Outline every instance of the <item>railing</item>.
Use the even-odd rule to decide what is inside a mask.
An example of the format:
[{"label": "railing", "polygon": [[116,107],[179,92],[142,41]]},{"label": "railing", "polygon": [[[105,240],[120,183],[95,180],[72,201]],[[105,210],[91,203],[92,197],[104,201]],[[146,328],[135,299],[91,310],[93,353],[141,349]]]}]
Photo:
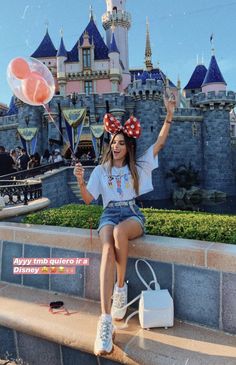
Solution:
[{"label": "railing", "polygon": [[35,181],[31,180],[2,180],[0,183],[0,194],[4,199],[6,206],[21,204],[28,205],[28,202],[38,199],[42,197],[42,184],[40,179]]},{"label": "railing", "polygon": [[24,170],[20,171],[5,175],[0,176],[0,181],[3,180],[21,180],[37,176],[38,175],[40,175],[48,171],[59,168],[60,167],[65,166],[65,162],[63,161],[59,161],[61,162],[57,162],[50,164],[41,165],[38,167],[26,170]]}]

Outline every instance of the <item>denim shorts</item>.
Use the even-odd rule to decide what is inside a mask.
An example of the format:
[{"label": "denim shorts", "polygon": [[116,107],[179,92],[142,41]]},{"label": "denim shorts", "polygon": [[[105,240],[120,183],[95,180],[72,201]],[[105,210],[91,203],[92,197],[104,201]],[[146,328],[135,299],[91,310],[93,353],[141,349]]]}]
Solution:
[{"label": "denim shorts", "polygon": [[104,210],[100,219],[100,221],[98,229],[97,228],[98,234],[102,227],[106,225],[112,225],[114,226],[126,220],[130,220],[131,219],[137,221],[141,226],[143,230],[144,233],[145,231],[144,226],[145,222],[145,218],[141,211],[140,211],[138,206],[135,204],[131,204],[127,206],[115,206],[111,207],[107,206]]}]

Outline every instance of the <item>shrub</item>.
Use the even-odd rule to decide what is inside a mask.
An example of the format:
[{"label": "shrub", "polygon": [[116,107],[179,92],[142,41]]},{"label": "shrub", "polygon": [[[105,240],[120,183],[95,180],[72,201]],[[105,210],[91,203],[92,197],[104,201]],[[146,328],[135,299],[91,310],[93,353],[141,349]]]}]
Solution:
[{"label": "shrub", "polygon": [[172,182],[176,183],[178,187],[183,188],[190,189],[192,186],[201,184],[200,183],[199,176],[199,171],[194,169],[191,163],[187,166],[184,164],[179,165],[177,168],[173,168],[168,171],[166,175],[167,178],[172,178]]},{"label": "shrub", "polygon": [[[146,228],[147,234],[154,235],[174,237],[193,239],[236,244],[236,216],[230,215],[221,215],[206,213],[169,210],[161,210],[150,208],[141,209],[145,216],[146,220]],[[89,206],[83,205],[72,204],[58,208],[45,210],[38,213],[31,214],[24,218],[24,223],[61,226],[84,228],[91,228],[96,229],[99,223],[99,219],[102,212],[102,207],[94,205]]]}]

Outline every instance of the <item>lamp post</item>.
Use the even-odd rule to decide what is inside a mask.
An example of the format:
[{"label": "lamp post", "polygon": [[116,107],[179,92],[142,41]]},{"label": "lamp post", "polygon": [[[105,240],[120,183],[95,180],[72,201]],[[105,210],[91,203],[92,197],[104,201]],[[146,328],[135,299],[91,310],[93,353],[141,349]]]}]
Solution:
[{"label": "lamp post", "polygon": [[78,94],[77,96],[76,92],[74,92],[70,95],[70,99],[74,107],[75,107],[78,99]]}]

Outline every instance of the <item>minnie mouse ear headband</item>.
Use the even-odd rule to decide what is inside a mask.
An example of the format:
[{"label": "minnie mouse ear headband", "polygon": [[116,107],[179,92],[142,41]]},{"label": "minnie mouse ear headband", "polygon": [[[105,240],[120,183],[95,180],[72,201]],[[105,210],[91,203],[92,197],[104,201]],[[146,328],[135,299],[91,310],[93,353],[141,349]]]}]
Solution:
[{"label": "minnie mouse ear headband", "polygon": [[123,127],[119,121],[112,115],[113,114],[108,113],[104,115],[104,127],[106,131],[112,134],[115,134],[116,132],[123,131],[128,137],[135,138],[135,139],[140,137],[141,133],[141,129],[140,122],[133,116],[131,116],[125,123]]}]

